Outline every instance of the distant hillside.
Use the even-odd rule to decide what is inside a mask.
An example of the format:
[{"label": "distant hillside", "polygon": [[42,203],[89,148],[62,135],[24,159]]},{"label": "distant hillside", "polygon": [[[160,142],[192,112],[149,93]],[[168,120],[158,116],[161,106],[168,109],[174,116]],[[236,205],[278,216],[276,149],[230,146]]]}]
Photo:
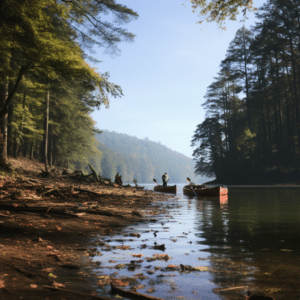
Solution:
[{"label": "distant hillside", "polygon": [[102,152],[101,164],[101,176],[113,179],[118,171],[122,176],[123,182],[127,182],[132,183],[134,178],[140,183],[153,183],[153,177],[161,184],[161,177],[163,173],[167,172],[170,179],[169,183],[186,183],[186,177],[190,177],[195,182],[202,182],[206,180],[199,177],[196,178],[194,174],[194,167],[195,163],[192,159],[170,149],[165,146],[147,139],[141,139],[131,136],[114,132],[105,131],[101,134],[97,134],[96,138],[99,143],[98,149]]}]

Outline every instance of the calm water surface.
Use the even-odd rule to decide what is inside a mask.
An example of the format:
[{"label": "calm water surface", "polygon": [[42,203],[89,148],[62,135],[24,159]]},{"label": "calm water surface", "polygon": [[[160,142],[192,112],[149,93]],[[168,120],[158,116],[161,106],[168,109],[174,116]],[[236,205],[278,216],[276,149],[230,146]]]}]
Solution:
[{"label": "calm water surface", "polygon": [[[94,261],[98,261],[102,264],[95,271],[100,280],[105,275],[110,275],[116,278],[135,277],[141,277],[123,289],[127,289],[132,285],[145,285],[136,292],[167,299],[245,299],[246,290],[260,291],[270,295],[276,299],[300,299],[300,207],[299,196],[300,188],[241,188],[229,187],[228,201],[215,199],[192,198],[182,195],[182,185],[180,185],[178,195],[166,203],[161,204],[166,207],[166,213],[152,217],[158,221],[142,223],[126,228],[120,235],[100,238],[105,242],[106,246],[98,248],[102,255],[94,257]],[[184,271],[168,269],[169,264],[179,266],[180,264],[201,267],[201,271]],[[146,260],[156,254],[166,254],[172,258],[166,260]],[[109,295],[110,288],[107,284],[98,287],[99,292]],[[165,244],[165,251],[156,250],[150,248],[156,244]],[[115,246],[131,246],[125,251],[117,248],[111,249]],[[137,267],[125,266],[135,259]],[[131,237],[130,233],[139,233],[141,237]],[[140,258],[132,256],[136,254],[143,254]],[[152,189],[154,185],[147,185],[146,188]]]}]

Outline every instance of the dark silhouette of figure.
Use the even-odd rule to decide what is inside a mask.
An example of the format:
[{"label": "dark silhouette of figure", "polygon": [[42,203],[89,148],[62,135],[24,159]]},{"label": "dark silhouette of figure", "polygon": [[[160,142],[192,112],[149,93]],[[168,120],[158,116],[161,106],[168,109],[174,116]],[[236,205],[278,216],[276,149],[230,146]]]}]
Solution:
[{"label": "dark silhouette of figure", "polygon": [[118,172],[115,177],[115,182],[116,184],[120,184],[120,176]]},{"label": "dark silhouette of figure", "polygon": [[164,172],[166,173],[162,175],[163,186],[166,187],[167,187],[167,183],[169,180],[169,178],[166,172]]}]

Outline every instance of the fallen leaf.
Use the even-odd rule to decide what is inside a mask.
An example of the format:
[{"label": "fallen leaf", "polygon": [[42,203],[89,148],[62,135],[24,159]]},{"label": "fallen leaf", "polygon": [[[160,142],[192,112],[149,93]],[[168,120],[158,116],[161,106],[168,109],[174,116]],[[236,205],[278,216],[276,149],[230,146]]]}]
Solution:
[{"label": "fallen leaf", "polygon": [[130,249],[130,246],[116,246],[116,249],[126,250]]},{"label": "fallen leaf", "polygon": [[122,286],[128,286],[129,284],[129,282],[125,282],[118,279],[113,279],[112,277],[112,281],[114,285],[120,286],[124,287]]},{"label": "fallen leaf", "polygon": [[156,290],[154,288],[150,288],[146,291],[149,293],[152,293]]},{"label": "fallen leaf", "polygon": [[55,269],[53,268],[46,268],[41,270],[41,271],[45,272],[50,273]]},{"label": "fallen leaf", "polygon": [[57,278],[57,276],[52,273],[49,273],[48,276],[53,278]]},{"label": "fallen leaf", "polygon": [[168,265],[167,268],[170,269],[177,269],[180,267],[177,265]]},{"label": "fallen leaf", "polygon": [[65,288],[65,285],[61,284],[62,283],[53,282],[53,284],[52,285],[57,288]]},{"label": "fallen leaf", "polygon": [[138,239],[141,235],[137,233],[130,233],[130,236],[134,237],[138,237]]},{"label": "fallen leaf", "polygon": [[117,269],[124,269],[126,267],[125,264],[119,264],[114,267]]},{"label": "fallen leaf", "polygon": [[5,288],[4,280],[0,280],[0,288]]}]

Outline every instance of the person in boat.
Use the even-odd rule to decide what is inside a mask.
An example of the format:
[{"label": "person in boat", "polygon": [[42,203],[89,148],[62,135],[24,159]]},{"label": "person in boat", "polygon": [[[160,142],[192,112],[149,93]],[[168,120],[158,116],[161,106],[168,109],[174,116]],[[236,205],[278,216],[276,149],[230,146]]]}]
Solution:
[{"label": "person in boat", "polygon": [[195,182],[194,184],[189,177],[187,177],[188,185],[191,186],[195,186]]},{"label": "person in boat", "polygon": [[118,172],[117,173],[115,177],[115,182],[116,184],[120,184],[120,176]]},{"label": "person in boat", "polygon": [[166,173],[162,175],[163,186],[166,187],[167,187],[167,183],[169,180],[169,178],[166,172],[164,172]]}]

